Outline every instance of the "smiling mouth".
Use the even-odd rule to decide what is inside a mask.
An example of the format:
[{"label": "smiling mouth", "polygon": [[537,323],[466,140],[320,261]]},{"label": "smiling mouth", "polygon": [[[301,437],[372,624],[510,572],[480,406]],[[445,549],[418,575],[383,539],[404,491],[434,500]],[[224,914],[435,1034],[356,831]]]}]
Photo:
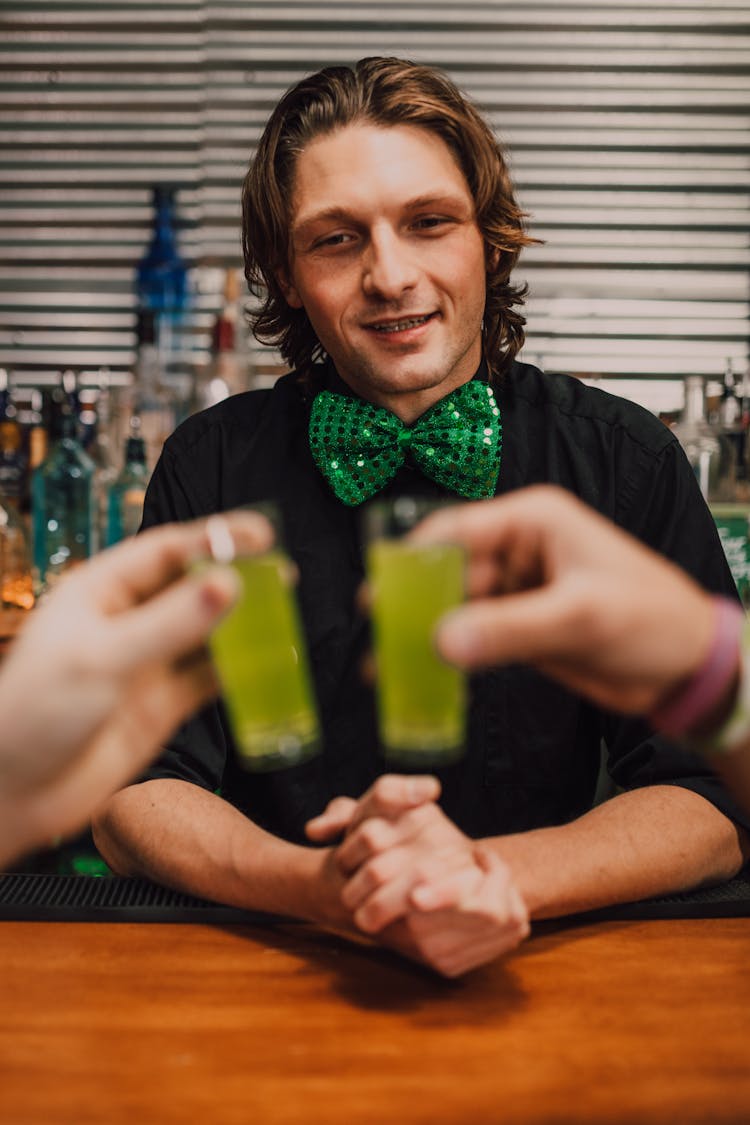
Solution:
[{"label": "smiling mouth", "polygon": [[426,323],[435,317],[438,313],[432,313],[421,316],[407,317],[400,320],[386,323],[368,325],[368,327],[377,332],[383,334],[391,334],[406,331],[422,325]]}]

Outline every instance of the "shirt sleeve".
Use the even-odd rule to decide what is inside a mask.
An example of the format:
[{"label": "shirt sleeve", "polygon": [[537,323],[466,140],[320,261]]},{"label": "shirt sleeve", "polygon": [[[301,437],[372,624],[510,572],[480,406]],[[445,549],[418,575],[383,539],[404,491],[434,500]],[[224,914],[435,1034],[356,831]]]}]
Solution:
[{"label": "shirt sleeve", "polygon": [[[634,461],[639,470],[625,476],[619,499],[617,522],[640,539],[679,565],[710,591],[734,597],[738,596],[715,524],[685,455],[676,439],[666,445],[655,460],[647,457],[640,450]],[[609,773],[616,784],[626,790],[657,784],[678,785],[698,793],[731,819],[750,829],[750,817],[732,798],[706,762],[652,732],[645,722],[610,715],[605,718],[604,735],[609,754]]]}]

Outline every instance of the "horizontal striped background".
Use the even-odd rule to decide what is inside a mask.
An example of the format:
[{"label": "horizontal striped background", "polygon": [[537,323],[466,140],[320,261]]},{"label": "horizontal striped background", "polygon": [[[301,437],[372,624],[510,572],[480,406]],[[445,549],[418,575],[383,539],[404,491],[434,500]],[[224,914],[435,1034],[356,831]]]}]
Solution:
[{"label": "horizontal striped background", "polygon": [[[747,0],[620,0],[468,3],[257,3],[240,0],[118,0],[19,0],[0,4],[0,362],[23,379],[38,379],[65,366],[127,370],[134,352],[132,275],[149,233],[149,187],[158,181],[180,184],[181,247],[192,263],[195,359],[205,362],[208,327],[219,300],[223,266],[239,266],[239,195],[242,176],[269,112],[285,88],[312,69],[370,54],[398,54],[441,66],[478,102],[510,149],[518,193],[543,244],[524,253],[517,276],[530,282],[529,333],[524,355],[551,370],[606,377],[673,380],[694,373],[719,377],[729,357],[739,373],[747,367],[750,284],[750,11]],[[274,371],[275,360],[253,348],[255,370]]]}]

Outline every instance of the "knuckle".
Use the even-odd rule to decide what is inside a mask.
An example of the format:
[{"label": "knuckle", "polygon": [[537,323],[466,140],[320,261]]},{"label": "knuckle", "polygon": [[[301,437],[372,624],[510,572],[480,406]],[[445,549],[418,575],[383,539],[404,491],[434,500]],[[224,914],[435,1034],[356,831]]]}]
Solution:
[{"label": "knuckle", "polygon": [[384,927],[390,920],[389,913],[384,902],[376,897],[371,899],[355,913],[355,920],[360,929],[369,933],[375,933]]},{"label": "knuckle", "polygon": [[377,802],[387,805],[393,800],[394,794],[394,778],[389,775],[381,775],[375,782],[373,786],[372,793]]},{"label": "knuckle", "polygon": [[367,863],[366,870],[368,880],[371,886],[375,888],[379,888],[386,884],[391,877],[391,863],[390,858],[386,855],[381,853],[373,858]]},{"label": "knuckle", "polygon": [[326,815],[337,816],[345,815],[350,810],[352,803],[350,799],[345,797],[335,797],[328,805],[325,811]]},{"label": "knuckle", "polygon": [[372,853],[381,851],[384,845],[384,830],[385,826],[382,820],[378,818],[374,818],[364,822],[360,829],[359,838],[361,843],[368,851]]},{"label": "knuckle", "polygon": [[415,807],[409,810],[405,813],[403,818],[410,830],[417,832],[426,830],[435,825],[436,821],[436,806],[429,804],[424,804]]},{"label": "knuckle", "polygon": [[440,975],[448,979],[454,979],[461,975],[464,970],[462,964],[456,960],[455,956],[440,955],[433,960],[432,966]]}]

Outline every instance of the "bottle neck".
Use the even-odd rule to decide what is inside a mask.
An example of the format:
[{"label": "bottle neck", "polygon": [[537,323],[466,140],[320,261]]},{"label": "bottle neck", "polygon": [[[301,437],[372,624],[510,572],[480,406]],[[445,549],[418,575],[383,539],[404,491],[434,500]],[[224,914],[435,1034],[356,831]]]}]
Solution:
[{"label": "bottle neck", "polygon": [[77,420],[74,414],[68,410],[63,409],[58,414],[55,420],[54,429],[54,440],[59,444],[63,442],[78,444],[78,427]]},{"label": "bottle neck", "polygon": [[705,422],[705,397],[703,380],[698,378],[690,378],[686,381],[684,421],[688,423],[698,423]]},{"label": "bottle neck", "polygon": [[130,437],[126,440],[125,451],[125,463],[128,468],[146,466],[146,452],[145,443],[143,439],[139,437]]}]

